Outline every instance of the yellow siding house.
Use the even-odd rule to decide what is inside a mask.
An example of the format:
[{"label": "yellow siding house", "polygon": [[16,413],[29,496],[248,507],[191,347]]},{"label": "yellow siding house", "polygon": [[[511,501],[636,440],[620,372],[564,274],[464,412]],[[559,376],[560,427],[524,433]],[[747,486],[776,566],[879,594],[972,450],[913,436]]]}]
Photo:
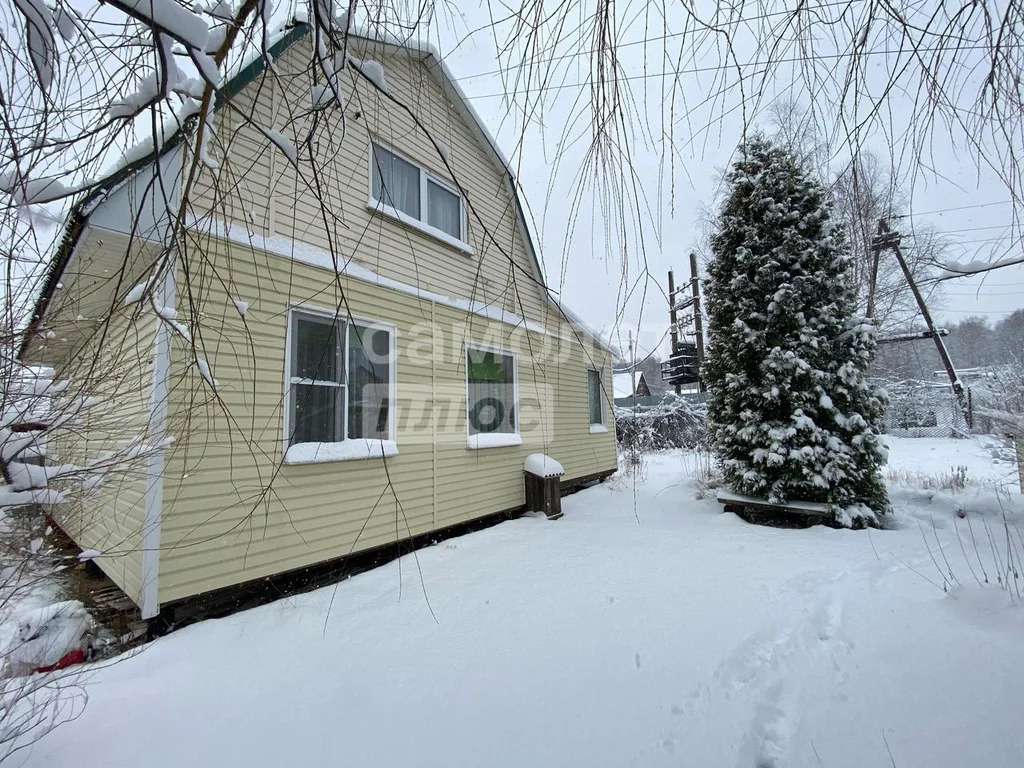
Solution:
[{"label": "yellow siding house", "polygon": [[53,460],[91,461],[128,455],[90,494],[51,511],[55,520],[139,606],[145,618],[187,601],[524,506],[523,461],[533,452],[550,455],[564,467],[563,485],[604,477],[617,467],[610,399],[611,351],[551,298],[528,232],[513,173],[436,52],[426,45],[349,34],[345,50],[317,57],[310,28],[297,22],[274,41],[272,69],[256,56],[221,89],[205,158],[195,158],[190,125],[118,171],[75,209],[56,256],[22,353],[26,362],[53,364],[68,381],[86,381],[100,402],[87,412],[82,428],[49,449]]}]

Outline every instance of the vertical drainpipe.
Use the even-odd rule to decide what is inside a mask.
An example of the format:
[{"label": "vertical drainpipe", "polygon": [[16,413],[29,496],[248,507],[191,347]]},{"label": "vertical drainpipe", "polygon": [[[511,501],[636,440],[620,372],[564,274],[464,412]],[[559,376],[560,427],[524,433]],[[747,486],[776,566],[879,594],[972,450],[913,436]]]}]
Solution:
[{"label": "vertical drainpipe", "polygon": [[[159,614],[158,588],[159,584],[159,559],[163,498],[163,485],[166,462],[165,440],[168,405],[171,329],[167,323],[158,319],[154,340],[149,403],[149,428],[147,437],[150,445],[161,446],[146,456],[146,486],[142,543],[142,589],[141,610],[144,620]],[[173,307],[175,303],[175,265],[173,259],[168,263],[154,298],[161,307]]]}]

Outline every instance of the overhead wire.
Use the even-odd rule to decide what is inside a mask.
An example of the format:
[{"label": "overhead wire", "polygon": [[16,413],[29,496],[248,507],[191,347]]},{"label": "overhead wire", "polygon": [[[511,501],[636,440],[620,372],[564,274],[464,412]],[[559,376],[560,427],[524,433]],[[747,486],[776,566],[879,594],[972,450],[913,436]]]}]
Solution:
[{"label": "overhead wire", "polygon": [[[616,78],[617,81],[630,81],[645,80],[692,74],[696,74],[734,70],[739,66],[748,67],[765,67],[788,63],[797,63],[804,64],[810,61],[831,61],[848,58],[859,58],[864,56],[899,55],[909,53],[903,49],[886,49],[874,51],[859,51],[831,54],[818,54],[759,61],[747,62],[742,65],[731,65],[727,64],[676,70],[652,72],[635,75],[626,75]],[[540,86],[534,90],[542,92],[559,91],[564,89],[590,87],[591,81]],[[469,99],[507,98],[510,94],[506,91],[490,94],[470,95]],[[914,49],[916,53],[940,52],[948,49],[941,46]],[[960,51],[990,50],[989,46],[983,45],[959,47]],[[1012,48],[1024,48],[1024,43],[1006,46]]]}]

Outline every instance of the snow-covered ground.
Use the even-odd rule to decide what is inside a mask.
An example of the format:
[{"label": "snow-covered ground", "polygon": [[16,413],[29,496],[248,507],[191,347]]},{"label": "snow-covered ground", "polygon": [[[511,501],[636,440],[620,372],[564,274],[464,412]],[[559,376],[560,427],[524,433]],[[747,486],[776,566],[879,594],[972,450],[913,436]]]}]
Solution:
[{"label": "snow-covered ground", "polygon": [[[692,456],[676,452],[650,458],[642,478],[621,477],[563,500],[563,520],[527,517],[446,542],[329,588],[181,630],[87,677],[88,705],[80,718],[55,730],[26,755],[30,766],[483,766],[841,766],[1018,767],[1024,764],[1024,608],[994,583],[997,570],[989,540],[1005,539],[1000,506],[1018,523],[1024,513],[1019,491],[997,492],[975,481],[1008,479],[1009,464],[993,464],[986,441],[892,440],[893,469],[907,478],[895,491],[897,528],[883,531],[783,530],[748,525],[695,493]],[[958,494],[928,488],[925,475],[966,464],[968,487]],[[1024,547],[1019,527],[1012,527],[1017,556]]]}]

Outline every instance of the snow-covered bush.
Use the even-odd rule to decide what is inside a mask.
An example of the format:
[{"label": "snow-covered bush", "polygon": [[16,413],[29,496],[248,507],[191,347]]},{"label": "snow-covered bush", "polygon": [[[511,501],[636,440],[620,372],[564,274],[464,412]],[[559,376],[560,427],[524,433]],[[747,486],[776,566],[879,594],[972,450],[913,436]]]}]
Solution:
[{"label": "snow-covered bush", "polygon": [[974,409],[974,431],[987,434],[1011,434],[1024,439],[1024,359],[1015,357],[1010,363],[986,368],[977,375],[978,383],[972,383],[971,390]]},{"label": "snow-covered bush", "polygon": [[635,450],[644,453],[675,448],[702,448],[707,446],[707,409],[706,404],[669,393],[657,405],[649,407],[618,407],[614,408],[617,440],[623,452]]},{"label": "snow-covered bush", "polygon": [[855,288],[849,274],[850,260],[844,232],[832,221],[829,201],[821,185],[808,176],[789,153],[757,138],[740,148],[740,156],[726,176],[729,190],[710,241],[714,258],[709,267],[706,294],[709,322],[709,351],[703,371],[708,388],[711,434],[725,481],[736,492],[780,502],[800,500],[830,503],[839,513],[851,507],[884,514],[889,507],[880,469],[886,454],[879,438],[884,407],[882,395],[864,379],[875,348],[875,328],[867,321],[855,317]]}]

